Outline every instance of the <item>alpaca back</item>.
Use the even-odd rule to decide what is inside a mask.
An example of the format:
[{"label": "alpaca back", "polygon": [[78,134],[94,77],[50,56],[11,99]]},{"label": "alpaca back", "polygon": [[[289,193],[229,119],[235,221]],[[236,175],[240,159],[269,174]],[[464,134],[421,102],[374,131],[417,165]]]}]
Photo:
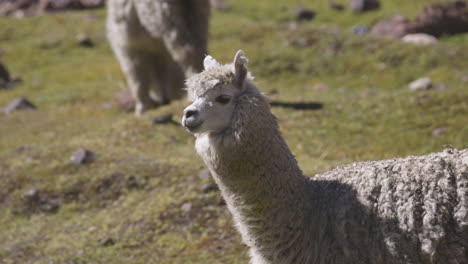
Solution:
[{"label": "alpaca back", "polygon": [[[335,197],[334,200],[324,201],[329,209],[325,214],[335,219],[329,229],[330,235],[335,238],[334,246],[343,249],[344,255],[347,259],[356,261],[368,258],[368,263],[468,263],[468,150],[446,150],[443,152],[422,156],[380,161],[363,162],[339,167],[329,172],[314,176],[315,183],[322,186],[320,195],[324,197]],[[384,260],[392,258],[393,262],[388,262]]]}]

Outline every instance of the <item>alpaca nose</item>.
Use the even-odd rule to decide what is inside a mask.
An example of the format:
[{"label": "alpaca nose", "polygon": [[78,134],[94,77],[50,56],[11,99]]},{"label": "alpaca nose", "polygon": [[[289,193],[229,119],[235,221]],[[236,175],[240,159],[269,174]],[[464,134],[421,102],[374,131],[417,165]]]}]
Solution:
[{"label": "alpaca nose", "polygon": [[185,113],[185,118],[187,119],[191,117],[195,118],[198,114],[198,111],[196,110],[187,110]]}]

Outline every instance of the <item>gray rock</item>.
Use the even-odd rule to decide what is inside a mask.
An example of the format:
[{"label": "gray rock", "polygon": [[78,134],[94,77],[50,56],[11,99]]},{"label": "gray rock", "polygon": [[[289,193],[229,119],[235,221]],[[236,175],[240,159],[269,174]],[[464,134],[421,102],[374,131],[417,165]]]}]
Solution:
[{"label": "gray rock", "polygon": [[165,124],[173,122],[173,114],[171,113],[166,113],[168,114],[163,114],[154,118],[152,122],[154,124]]},{"label": "gray rock", "polygon": [[71,157],[71,162],[76,165],[81,165],[93,162],[95,157],[95,154],[92,152],[88,150],[84,149],[79,149],[75,151]]},{"label": "gray rock", "polygon": [[358,25],[354,26],[352,30],[354,34],[359,35],[364,35],[368,33],[369,32],[369,28],[363,25]]},{"label": "gray rock", "polygon": [[411,91],[426,90],[430,89],[432,87],[432,83],[431,79],[427,77],[423,77],[414,81],[409,84],[409,88]]},{"label": "gray rock", "polygon": [[128,89],[126,89],[116,94],[116,100],[120,108],[125,111],[133,111],[135,107],[135,100]]},{"label": "gray rock", "polygon": [[343,5],[339,3],[337,3],[333,1],[329,1],[328,4],[330,8],[338,11],[341,11],[345,9],[344,5]]},{"label": "gray rock", "polygon": [[192,203],[188,202],[184,203],[181,207],[181,210],[184,212],[189,212],[192,208]]},{"label": "gray rock", "polygon": [[32,103],[24,97],[21,97],[16,99],[4,108],[4,112],[6,113],[10,113],[17,110],[34,110],[38,108]]},{"label": "gray rock", "polygon": [[114,239],[110,237],[106,237],[108,238],[104,238],[100,240],[99,241],[99,245],[103,247],[106,247],[114,245],[115,243]]},{"label": "gray rock", "polygon": [[408,19],[402,15],[395,15],[395,16],[378,21],[371,29],[371,35],[382,37],[400,38],[407,34],[411,25]]},{"label": "gray rock", "polygon": [[422,33],[417,33],[413,34],[409,34],[405,35],[402,39],[403,42],[417,45],[421,46],[437,44],[438,42],[437,38],[428,34]]},{"label": "gray rock", "polygon": [[207,183],[201,186],[200,191],[204,193],[208,193],[211,192],[216,191],[218,190],[218,186],[215,183],[211,182],[212,183]]},{"label": "gray rock", "polygon": [[445,133],[447,129],[446,127],[437,127],[439,128],[435,128],[432,132],[432,134],[431,132],[432,136],[437,136],[441,135]]},{"label": "gray rock", "polygon": [[380,2],[377,0],[349,0],[349,4],[350,8],[353,12],[358,13],[373,10],[378,9],[380,6]]},{"label": "gray rock", "polygon": [[308,9],[302,6],[298,6],[292,9],[292,13],[294,14],[296,20],[299,21],[309,21],[313,19],[316,15],[316,12],[310,9]]},{"label": "gray rock", "polygon": [[90,48],[95,46],[94,42],[91,39],[88,35],[84,34],[78,34],[76,38],[76,41],[79,46],[86,47]]}]

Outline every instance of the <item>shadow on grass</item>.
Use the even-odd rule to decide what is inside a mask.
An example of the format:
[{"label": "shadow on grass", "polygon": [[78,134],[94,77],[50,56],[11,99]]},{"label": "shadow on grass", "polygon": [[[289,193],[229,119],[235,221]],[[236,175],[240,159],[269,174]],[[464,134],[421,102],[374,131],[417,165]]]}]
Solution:
[{"label": "shadow on grass", "polygon": [[293,109],[298,110],[318,110],[323,108],[324,107],[323,103],[317,102],[288,102],[276,101],[272,101],[270,106],[276,107],[280,107]]}]

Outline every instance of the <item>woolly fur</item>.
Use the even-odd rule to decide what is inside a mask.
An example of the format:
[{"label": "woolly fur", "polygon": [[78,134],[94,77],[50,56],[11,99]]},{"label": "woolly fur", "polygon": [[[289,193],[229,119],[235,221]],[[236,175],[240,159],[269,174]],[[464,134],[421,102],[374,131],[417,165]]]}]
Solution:
[{"label": "woolly fur", "polygon": [[[271,113],[268,101],[248,78],[237,97],[235,110],[229,127],[221,133],[206,133],[196,134],[196,149],[207,165],[220,189],[244,242],[250,248],[251,264],[323,264],[364,263],[368,264],[399,263],[403,264],[430,263],[468,263],[468,150],[448,149],[442,152],[423,156],[389,160],[364,162],[343,166],[311,178],[304,176],[281,134],[275,116]],[[232,64],[212,68],[190,78],[187,82],[189,97],[193,100],[222,85],[232,85],[234,73]]]}]

